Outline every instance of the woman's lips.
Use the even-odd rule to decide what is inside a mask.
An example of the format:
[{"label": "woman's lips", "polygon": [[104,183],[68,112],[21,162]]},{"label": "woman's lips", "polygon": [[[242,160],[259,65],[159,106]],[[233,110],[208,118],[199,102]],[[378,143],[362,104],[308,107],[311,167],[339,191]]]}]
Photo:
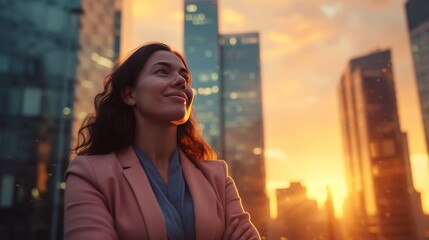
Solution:
[{"label": "woman's lips", "polygon": [[164,97],[166,97],[177,100],[178,101],[184,102],[185,100],[185,103],[188,99],[185,93],[181,91],[177,91],[173,92],[170,92],[166,94],[164,94]]}]

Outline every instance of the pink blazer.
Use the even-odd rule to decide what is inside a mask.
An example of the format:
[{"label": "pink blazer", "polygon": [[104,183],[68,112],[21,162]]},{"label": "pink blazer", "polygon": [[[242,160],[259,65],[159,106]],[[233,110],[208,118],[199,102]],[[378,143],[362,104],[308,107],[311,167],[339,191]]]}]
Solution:
[{"label": "pink blazer", "polygon": [[[167,239],[166,231],[163,216],[147,177],[132,147],[130,146],[118,152],[104,155],[80,156],[71,162],[66,172],[65,207],[65,240],[109,240],[113,239],[130,240],[139,240],[143,239],[160,240]],[[249,214],[243,210],[240,199],[232,179],[228,175],[226,162],[222,161],[193,161],[180,151],[181,164],[184,176],[189,188],[193,200],[195,219],[196,239],[222,239],[225,228],[235,219],[240,219],[240,225],[250,221]],[[254,229],[251,239],[260,239],[258,232]]]}]

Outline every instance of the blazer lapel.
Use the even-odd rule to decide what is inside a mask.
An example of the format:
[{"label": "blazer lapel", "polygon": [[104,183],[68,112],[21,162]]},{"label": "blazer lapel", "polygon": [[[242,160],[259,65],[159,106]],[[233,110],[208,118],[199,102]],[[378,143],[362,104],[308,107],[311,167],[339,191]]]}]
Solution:
[{"label": "blazer lapel", "polygon": [[216,195],[213,188],[200,170],[196,168],[193,162],[189,159],[186,156],[181,150],[180,152],[180,156],[182,168],[184,176],[192,197],[194,207],[195,223],[196,235],[196,239],[205,239],[216,238],[216,230],[217,228],[213,226],[213,218],[216,218],[218,216],[217,212]]},{"label": "blazer lapel", "polygon": [[150,239],[167,239],[165,223],[161,210],[146,175],[132,146],[130,146],[118,153],[118,158],[123,168],[123,173],[133,191],[136,198],[145,222],[146,228]]}]

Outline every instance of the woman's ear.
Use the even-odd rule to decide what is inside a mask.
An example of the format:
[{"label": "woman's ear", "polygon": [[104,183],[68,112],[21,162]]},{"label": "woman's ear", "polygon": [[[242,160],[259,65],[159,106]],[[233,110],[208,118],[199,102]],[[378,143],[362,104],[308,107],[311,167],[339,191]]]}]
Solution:
[{"label": "woman's ear", "polygon": [[129,86],[126,86],[122,88],[121,93],[122,98],[124,102],[125,103],[130,106],[134,106],[136,103],[133,92],[133,88]]}]

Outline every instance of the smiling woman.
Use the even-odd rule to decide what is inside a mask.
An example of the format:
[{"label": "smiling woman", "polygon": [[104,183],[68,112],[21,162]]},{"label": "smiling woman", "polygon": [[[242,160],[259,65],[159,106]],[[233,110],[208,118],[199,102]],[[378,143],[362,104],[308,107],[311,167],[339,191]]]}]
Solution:
[{"label": "smiling woman", "polygon": [[259,234],[251,222],[249,215],[243,208],[232,178],[228,175],[227,166],[224,161],[210,160],[215,158],[216,154],[196,130],[192,112],[193,94],[189,70],[182,55],[161,43],[155,43],[142,46],[136,51],[108,76],[105,82],[104,91],[97,95],[94,102],[96,114],[86,119],[79,132],[79,142],[75,150],[79,156],[72,161],[66,173],[65,206],[65,239],[92,239],[96,240],[123,239],[260,239]]},{"label": "smiling woman", "polygon": [[193,98],[193,93],[190,84],[190,75],[181,58],[177,55],[171,52],[165,51],[158,51],[151,56],[139,75],[135,86],[126,86],[123,90],[122,94],[126,103],[134,108],[134,112],[138,123],[135,127],[144,126],[150,122],[161,123],[168,123],[172,122],[178,124],[185,123],[190,116]]}]

